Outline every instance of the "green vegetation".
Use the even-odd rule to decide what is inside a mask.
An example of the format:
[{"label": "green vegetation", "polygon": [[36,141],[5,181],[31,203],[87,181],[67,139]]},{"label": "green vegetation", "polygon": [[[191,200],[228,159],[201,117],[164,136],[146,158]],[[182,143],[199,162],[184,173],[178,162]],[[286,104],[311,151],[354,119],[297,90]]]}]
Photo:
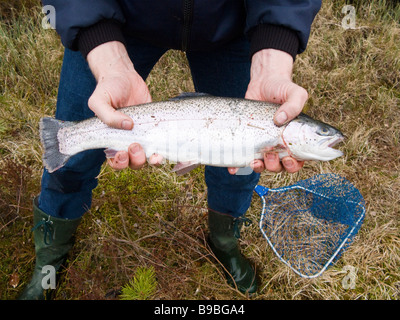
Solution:
[{"label": "green vegetation", "polygon": [[[353,244],[335,265],[318,278],[309,280],[298,277],[280,262],[261,235],[256,222],[242,231],[241,248],[256,263],[261,283],[259,293],[253,299],[400,299],[400,234],[399,230],[400,198],[400,117],[400,5],[395,1],[352,1],[356,11],[356,29],[342,29],[341,22],[344,16],[341,11],[346,1],[323,1],[323,6],[315,21],[307,50],[297,58],[294,73],[294,81],[308,90],[310,98],[305,109],[311,116],[336,126],[348,137],[341,147],[346,156],[327,163],[308,162],[300,172],[295,174],[263,172],[260,184],[270,187],[284,186],[320,173],[333,172],[344,176],[358,187],[367,202],[366,219]],[[77,235],[77,240],[55,295],[55,299],[120,299],[126,296],[133,299],[248,299],[228,285],[218,264],[212,259],[206,244],[207,226],[206,191],[202,167],[180,178],[169,172],[169,165],[158,168],[148,166],[139,171],[113,171],[104,163],[94,195],[93,206],[84,217]],[[34,261],[31,206],[33,197],[39,193],[42,165],[38,126],[40,117],[54,115],[63,50],[56,32],[41,28],[42,15],[39,1],[0,1],[0,299],[14,299],[29,279]],[[194,88],[184,53],[170,50],[158,63],[147,80],[153,100],[163,100]],[[345,266],[357,267],[357,278],[354,289],[345,289],[341,283],[347,272]],[[254,222],[259,220],[260,200],[255,196],[248,215]]]},{"label": "green vegetation", "polygon": [[156,290],[157,285],[157,281],[155,275],[154,267],[147,268],[143,267],[139,267],[136,272],[134,277],[128,284],[124,285],[122,289],[121,300],[147,300],[151,298],[154,294]]}]

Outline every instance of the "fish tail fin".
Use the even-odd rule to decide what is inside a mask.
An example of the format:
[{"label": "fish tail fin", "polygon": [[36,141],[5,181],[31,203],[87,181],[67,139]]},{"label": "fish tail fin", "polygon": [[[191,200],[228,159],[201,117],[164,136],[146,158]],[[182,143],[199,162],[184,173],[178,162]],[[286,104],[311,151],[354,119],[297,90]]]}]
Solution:
[{"label": "fish tail fin", "polygon": [[70,125],[70,122],[61,121],[50,117],[45,117],[40,120],[39,129],[40,127],[40,138],[44,149],[43,162],[45,167],[50,173],[55,171],[63,166],[71,156],[63,154],[59,151],[59,146],[58,133],[61,128],[65,127]]}]

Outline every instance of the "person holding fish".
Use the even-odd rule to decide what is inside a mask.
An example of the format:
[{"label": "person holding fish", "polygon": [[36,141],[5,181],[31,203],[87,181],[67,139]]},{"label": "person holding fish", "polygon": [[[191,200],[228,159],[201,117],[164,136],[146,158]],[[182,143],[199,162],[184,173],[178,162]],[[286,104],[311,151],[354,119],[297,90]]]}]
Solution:
[{"label": "person holding fish", "polygon": [[[165,52],[172,48],[186,53],[196,91],[219,97],[243,98],[280,104],[273,119],[275,126],[283,126],[299,115],[308,98],[307,91],[292,81],[292,70],[296,56],[306,49],[312,21],[322,5],[320,0],[245,0],[178,0],[157,1],[127,0],[66,1],[58,0],[44,0],[42,4],[54,6],[56,15],[56,29],[65,48],[57,101],[56,118],[63,121],[81,121],[96,116],[109,127],[135,131],[135,120],[117,109],[152,102],[151,96],[145,81],[152,68]],[[36,263],[32,279],[18,299],[45,299],[46,294],[42,284],[44,266],[52,265],[57,271],[73,245],[73,236],[84,214],[91,207],[92,191],[96,186],[100,168],[106,158],[103,149],[92,149],[74,155],[59,169],[52,172],[44,168],[40,195],[34,199],[34,231]],[[249,207],[254,189],[262,171],[280,172],[284,170],[292,173],[300,170],[305,162],[287,154],[281,159],[275,151],[267,148],[261,158],[250,162],[251,174],[238,174],[238,168],[206,165],[205,180],[208,188],[209,226],[209,244],[217,259],[224,265],[228,282],[242,292],[252,294],[257,291],[256,272],[250,261],[241,254],[237,241],[240,229],[246,221],[244,215]],[[133,142],[128,149],[116,152],[108,160],[111,167],[117,170],[129,168],[136,170],[142,168],[147,161],[154,165],[162,163],[163,154],[148,155],[141,144]]]}]

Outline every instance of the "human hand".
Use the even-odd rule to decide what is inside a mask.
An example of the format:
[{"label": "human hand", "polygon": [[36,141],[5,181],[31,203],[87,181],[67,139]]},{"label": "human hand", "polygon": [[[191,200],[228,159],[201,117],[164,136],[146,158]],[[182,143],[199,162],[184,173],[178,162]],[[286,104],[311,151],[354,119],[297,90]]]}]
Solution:
[{"label": "human hand", "polygon": [[[144,103],[151,102],[151,97],[147,85],[141,77],[136,71],[129,57],[125,47],[121,42],[113,41],[100,45],[88,53],[87,60],[91,70],[97,81],[97,85],[93,93],[88,102],[89,107],[103,122],[112,127],[127,130],[131,130],[134,125],[133,120],[128,116],[121,112],[117,111],[118,108]],[[133,169],[139,169],[146,163],[146,156],[141,146],[137,144],[131,144],[128,152],[124,151],[118,151],[114,158],[107,160],[112,168],[120,170],[129,166]],[[160,157],[154,155],[148,160],[152,164],[162,163]]]},{"label": "human hand", "polygon": [[[251,70],[251,79],[245,97],[247,99],[265,101],[282,104],[276,112],[274,117],[274,121],[276,125],[280,126],[293,119],[301,112],[308,97],[307,91],[303,88],[292,82],[291,75],[292,77],[293,60],[291,56],[285,52],[272,49],[264,49],[254,54],[252,59]],[[263,160],[255,160],[251,165],[252,169],[258,173],[266,170],[274,172],[280,172],[285,169],[288,172],[293,173],[298,171],[304,166],[304,161],[299,161],[289,156],[280,160],[278,154],[273,152],[266,152]],[[239,168],[227,168],[231,174],[235,174]]]}]

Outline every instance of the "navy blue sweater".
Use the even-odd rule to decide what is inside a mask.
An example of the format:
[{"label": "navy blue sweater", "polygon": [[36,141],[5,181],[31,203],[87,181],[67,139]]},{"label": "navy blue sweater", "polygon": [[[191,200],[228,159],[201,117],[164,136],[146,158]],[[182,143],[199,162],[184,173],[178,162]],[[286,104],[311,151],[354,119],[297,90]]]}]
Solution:
[{"label": "navy blue sweater", "polygon": [[68,0],[42,0],[43,4],[54,6],[56,14],[56,29],[64,46],[73,50],[80,50],[85,57],[92,48],[105,42],[116,40],[123,42],[126,36],[134,36],[156,45],[174,49],[186,50],[211,50],[243,35],[247,35],[251,42],[251,55],[264,48],[273,48],[287,52],[294,57],[305,50],[309,37],[311,24],[321,5],[321,0]]}]

